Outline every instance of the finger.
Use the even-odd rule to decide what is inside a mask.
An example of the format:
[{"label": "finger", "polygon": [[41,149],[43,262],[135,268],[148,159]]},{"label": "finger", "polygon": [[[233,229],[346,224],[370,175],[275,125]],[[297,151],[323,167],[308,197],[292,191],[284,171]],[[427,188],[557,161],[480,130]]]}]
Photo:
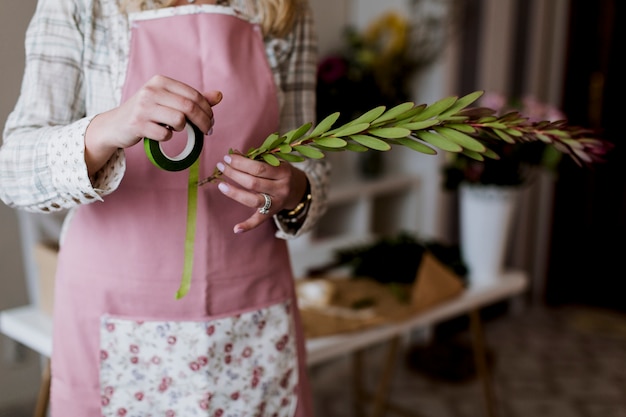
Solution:
[{"label": "finger", "polygon": [[[253,193],[233,186],[224,182],[218,183],[218,189],[225,195],[251,208],[255,208],[255,212],[247,219],[243,222],[236,224],[233,229],[233,233],[242,233],[251,230],[255,228],[272,217],[272,213],[276,213],[276,209],[272,205],[271,197],[268,196],[270,200],[269,207],[266,204],[266,200],[262,193]],[[266,206],[267,210],[266,214],[263,214],[259,211]]]},{"label": "finger", "polygon": [[[264,206],[266,200],[262,193],[254,192],[249,191],[221,181],[218,185],[218,189],[225,195],[241,204],[251,208],[258,209]],[[271,197],[268,193],[269,197],[272,205]],[[274,206],[269,209],[273,211]]]},{"label": "finger", "polygon": [[205,93],[205,96],[211,106],[214,106],[220,103],[223,97],[223,95],[221,91],[215,90],[207,93]]},{"label": "finger", "polygon": [[261,161],[255,161],[239,155],[231,154],[233,155],[227,155],[223,158],[223,162],[217,163],[217,168],[221,171],[223,175],[231,179],[246,189],[259,192],[267,192],[274,195],[277,176],[273,169],[273,167],[266,163]]},{"label": "finger", "polygon": [[[147,88],[152,89],[156,89],[155,94],[158,104],[172,108],[183,113],[184,118],[188,119],[204,132],[208,134],[213,124],[213,114],[211,101],[195,89],[188,85],[179,81],[163,76],[154,76],[148,83]],[[219,102],[221,93],[213,91],[211,99]],[[179,127],[180,123],[175,126]]]},{"label": "finger", "polygon": [[233,231],[236,234],[240,234],[251,230],[257,227],[272,217],[265,215],[258,214],[254,214],[246,220],[234,226]]}]

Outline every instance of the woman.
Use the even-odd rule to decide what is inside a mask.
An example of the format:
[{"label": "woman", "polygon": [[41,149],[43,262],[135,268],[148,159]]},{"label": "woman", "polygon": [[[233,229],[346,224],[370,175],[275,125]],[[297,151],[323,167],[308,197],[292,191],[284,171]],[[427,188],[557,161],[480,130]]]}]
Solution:
[{"label": "woman", "polygon": [[[7,205],[29,211],[50,212],[70,208],[61,237],[55,296],[51,400],[51,416],[250,416],[255,415],[312,416],[304,357],[305,353],[286,241],[309,230],[325,209],[328,167],[324,161],[274,167],[228,151],[258,147],[269,133],[291,129],[314,119],[316,46],[310,10],[304,0],[162,1],[126,0],[39,0],[26,40],[27,63],[20,97],[6,124],[0,156],[0,196]],[[187,171],[169,172],[152,165],[139,142],[146,137],[160,142],[166,154],[177,153],[189,124],[205,134],[199,174],[207,178],[216,167],[222,174],[220,183],[199,186],[196,216],[193,269],[190,292],[180,299],[175,298],[184,264],[187,192],[189,177]]]}]

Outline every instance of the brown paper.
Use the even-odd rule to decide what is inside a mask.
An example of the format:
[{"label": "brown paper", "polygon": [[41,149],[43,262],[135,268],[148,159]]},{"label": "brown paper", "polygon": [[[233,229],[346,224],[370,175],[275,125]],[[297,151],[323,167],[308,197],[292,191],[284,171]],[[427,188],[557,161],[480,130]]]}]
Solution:
[{"label": "brown paper", "polygon": [[413,287],[411,303],[417,312],[434,306],[442,302],[460,295],[464,290],[464,285],[460,278],[448,267],[441,262],[434,256],[430,252],[424,254],[417,273],[416,281]]},{"label": "brown paper", "polygon": [[[414,284],[406,287],[396,286],[402,288],[409,296],[409,301],[401,301],[390,285],[385,285],[369,278],[347,278],[325,277],[317,278],[332,286],[332,298],[326,306],[312,305],[302,305],[300,309],[305,333],[308,338],[313,338],[361,330],[393,322],[403,321],[427,309],[461,294],[464,289],[462,281],[454,272],[439,261],[431,254],[427,252],[423,256]],[[355,309],[353,304],[370,300],[371,306]],[[312,281],[305,279],[298,284]]]}]

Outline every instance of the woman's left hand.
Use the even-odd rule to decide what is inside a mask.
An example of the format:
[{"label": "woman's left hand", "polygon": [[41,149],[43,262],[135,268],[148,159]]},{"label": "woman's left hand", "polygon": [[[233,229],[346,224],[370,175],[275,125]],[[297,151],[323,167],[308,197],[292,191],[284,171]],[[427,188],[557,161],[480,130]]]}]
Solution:
[{"label": "woman's left hand", "polygon": [[[244,205],[255,209],[254,214],[244,221],[234,226],[234,233],[242,233],[253,229],[267,220],[271,219],[273,215],[284,209],[292,209],[299,203],[306,190],[307,180],[305,173],[285,161],[276,167],[261,161],[256,161],[237,154],[231,154],[225,156],[222,162],[217,163],[217,167],[222,173],[222,177],[231,179],[233,181],[223,181],[218,184],[219,190],[228,197]],[[263,194],[268,195],[272,205],[264,215],[260,210],[265,204],[267,200]]]}]

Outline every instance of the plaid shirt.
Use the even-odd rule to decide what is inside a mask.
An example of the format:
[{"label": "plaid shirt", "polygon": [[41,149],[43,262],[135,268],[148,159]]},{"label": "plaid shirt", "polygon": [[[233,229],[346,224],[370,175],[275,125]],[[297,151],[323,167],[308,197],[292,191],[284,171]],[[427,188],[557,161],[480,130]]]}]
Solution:
[{"label": "plaid shirt", "polygon": [[[0,198],[9,206],[33,212],[50,212],[73,208],[79,205],[100,201],[118,187],[125,171],[124,150],[119,150],[97,174],[90,178],[84,161],[84,135],[92,117],[119,105],[127,67],[130,31],[127,16],[119,11],[117,0],[40,0],[26,33],[26,66],[19,98],[6,123],[0,155]],[[285,39],[266,39],[266,51],[278,88],[281,107],[280,131],[285,132],[313,120],[315,116],[315,84],[317,57],[317,44],[311,12],[309,8]],[[308,231],[325,210],[329,167],[325,161],[308,160],[297,165],[307,173],[311,186],[312,201],[305,222],[294,234],[276,220],[279,229],[278,236],[286,239]]]}]

